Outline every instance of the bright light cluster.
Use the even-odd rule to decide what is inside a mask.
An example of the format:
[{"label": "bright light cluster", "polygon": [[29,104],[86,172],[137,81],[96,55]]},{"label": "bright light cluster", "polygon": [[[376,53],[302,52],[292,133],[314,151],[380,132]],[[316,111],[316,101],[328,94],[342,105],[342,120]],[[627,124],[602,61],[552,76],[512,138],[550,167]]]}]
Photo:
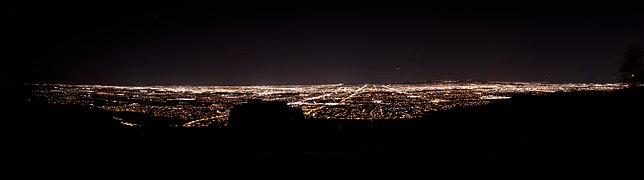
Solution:
[{"label": "bright light cluster", "polygon": [[127,86],[42,84],[34,84],[33,97],[45,99],[47,103],[58,104],[72,104],[114,112],[116,120],[125,125],[138,126],[143,123],[131,118],[133,114],[177,120],[172,126],[193,127],[226,127],[230,108],[251,99],[260,99],[268,101],[286,101],[288,105],[302,109],[308,118],[365,120],[376,119],[398,119],[421,117],[425,112],[444,110],[456,107],[483,105],[495,100],[508,99],[517,94],[539,94],[557,92],[586,91],[609,91],[624,88],[625,84],[516,82],[495,82],[444,81],[440,82],[400,84],[343,84],[297,85],[245,86],[147,86],[143,87]]}]

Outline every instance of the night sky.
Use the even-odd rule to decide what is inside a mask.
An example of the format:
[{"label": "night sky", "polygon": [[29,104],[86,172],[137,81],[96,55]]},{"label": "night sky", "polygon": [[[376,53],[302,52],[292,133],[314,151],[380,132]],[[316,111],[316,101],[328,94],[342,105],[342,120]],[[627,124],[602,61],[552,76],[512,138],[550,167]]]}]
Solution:
[{"label": "night sky", "polygon": [[41,83],[101,84],[124,85],[228,85],[404,82],[409,81],[474,79],[488,80],[574,82],[615,82],[617,68],[623,59],[622,52],[631,44],[641,44],[644,39],[644,4],[640,1],[585,1],[581,0],[489,1],[412,2],[408,1],[275,1],[140,1],[42,2],[34,1],[2,2],[2,42],[1,79]]}]

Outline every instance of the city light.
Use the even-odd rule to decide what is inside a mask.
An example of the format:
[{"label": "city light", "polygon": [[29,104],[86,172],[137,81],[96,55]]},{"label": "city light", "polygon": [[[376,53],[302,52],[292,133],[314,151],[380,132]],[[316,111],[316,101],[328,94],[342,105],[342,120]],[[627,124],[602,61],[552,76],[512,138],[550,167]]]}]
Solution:
[{"label": "city light", "polygon": [[625,84],[572,83],[510,82],[471,82],[443,81],[439,82],[404,84],[343,84],[297,85],[249,86],[148,86],[144,87],[126,86],[43,84],[34,84],[33,97],[45,99],[47,103],[54,104],[81,105],[85,107],[103,110],[115,113],[114,119],[124,125],[131,126],[140,126],[140,122],[118,115],[122,113],[131,113],[180,120],[176,126],[187,127],[226,127],[229,114],[231,108],[253,98],[270,101],[286,101],[289,106],[302,109],[306,118],[361,120],[386,119],[402,119],[419,117],[429,111],[437,111],[460,107],[484,105],[493,101],[508,99],[517,94],[543,94],[557,92],[586,91],[609,91],[624,88]]}]

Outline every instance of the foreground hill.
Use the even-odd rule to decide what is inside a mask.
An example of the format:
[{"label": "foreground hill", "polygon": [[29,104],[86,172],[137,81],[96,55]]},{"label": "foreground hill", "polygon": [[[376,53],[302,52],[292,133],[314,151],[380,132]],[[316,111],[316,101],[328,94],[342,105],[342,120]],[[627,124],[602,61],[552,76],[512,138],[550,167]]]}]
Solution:
[{"label": "foreground hill", "polygon": [[[446,111],[428,113],[424,118],[395,121],[389,120],[359,121],[323,120],[305,119],[296,126],[285,128],[276,128],[264,123],[263,128],[229,128],[221,129],[199,128],[172,128],[142,127],[136,128],[121,126],[106,112],[84,109],[79,107],[20,102],[20,95],[5,103],[5,114],[10,114],[6,120],[11,126],[5,126],[11,154],[21,158],[36,161],[83,159],[93,161],[120,159],[126,161],[143,157],[150,161],[167,160],[199,160],[205,162],[214,160],[227,162],[263,159],[268,162],[278,159],[295,159],[299,163],[342,161],[357,158],[362,165],[380,164],[384,161],[394,161],[398,163],[405,161],[443,163],[473,163],[483,166],[487,163],[511,164],[505,167],[541,164],[561,170],[571,167],[575,169],[596,170],[607,167],[629,168],[625,165],[633,162],[639,151],[638,127],[644,98],[644,89],[638,87],[610,92],[583,92],[559,93],[537,96],[528,95],[516,96],[509,100],[499,101],[486,106],[459,108]],[[266,117],[266,121],[273,121],[269,116],[253,115],[253,117]]]}]

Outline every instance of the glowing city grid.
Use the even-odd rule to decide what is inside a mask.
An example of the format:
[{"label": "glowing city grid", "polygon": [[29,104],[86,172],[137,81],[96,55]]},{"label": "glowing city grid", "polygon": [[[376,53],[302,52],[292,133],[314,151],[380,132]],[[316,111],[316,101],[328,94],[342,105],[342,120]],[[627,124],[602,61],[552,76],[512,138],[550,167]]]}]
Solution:
[{"label": "glowing city grid", "polygon": [[499,99],[508,99],[517,94],[543,94],[557,92],[584,91],[609,91],[624,88],[624,84],[598,83],[554,83],[532,82],[481,82],[459,81],[442,81],[438,82],[396,84],[341,84],[242,86],[147,86],[143,87],[131,86],[81,85],[49,84],[33,84],[33,98],[40,98],[51,104],[79,105],[84,107],[114,112],[114,119],[127,126],[140,126],[140,124],[118,115],[120,113],[136,113],[151,117],[162,117],[175,119],[180,122],[175,127],[226,127],[230,108],[243,103],[250,99],[260,99],[266,101],[285,101],[290,106],[302,109],[306,118],[313,119],[336,119],[359,120],[417,118],[429,111],[438,111],[459,107],[483,105]]}]

